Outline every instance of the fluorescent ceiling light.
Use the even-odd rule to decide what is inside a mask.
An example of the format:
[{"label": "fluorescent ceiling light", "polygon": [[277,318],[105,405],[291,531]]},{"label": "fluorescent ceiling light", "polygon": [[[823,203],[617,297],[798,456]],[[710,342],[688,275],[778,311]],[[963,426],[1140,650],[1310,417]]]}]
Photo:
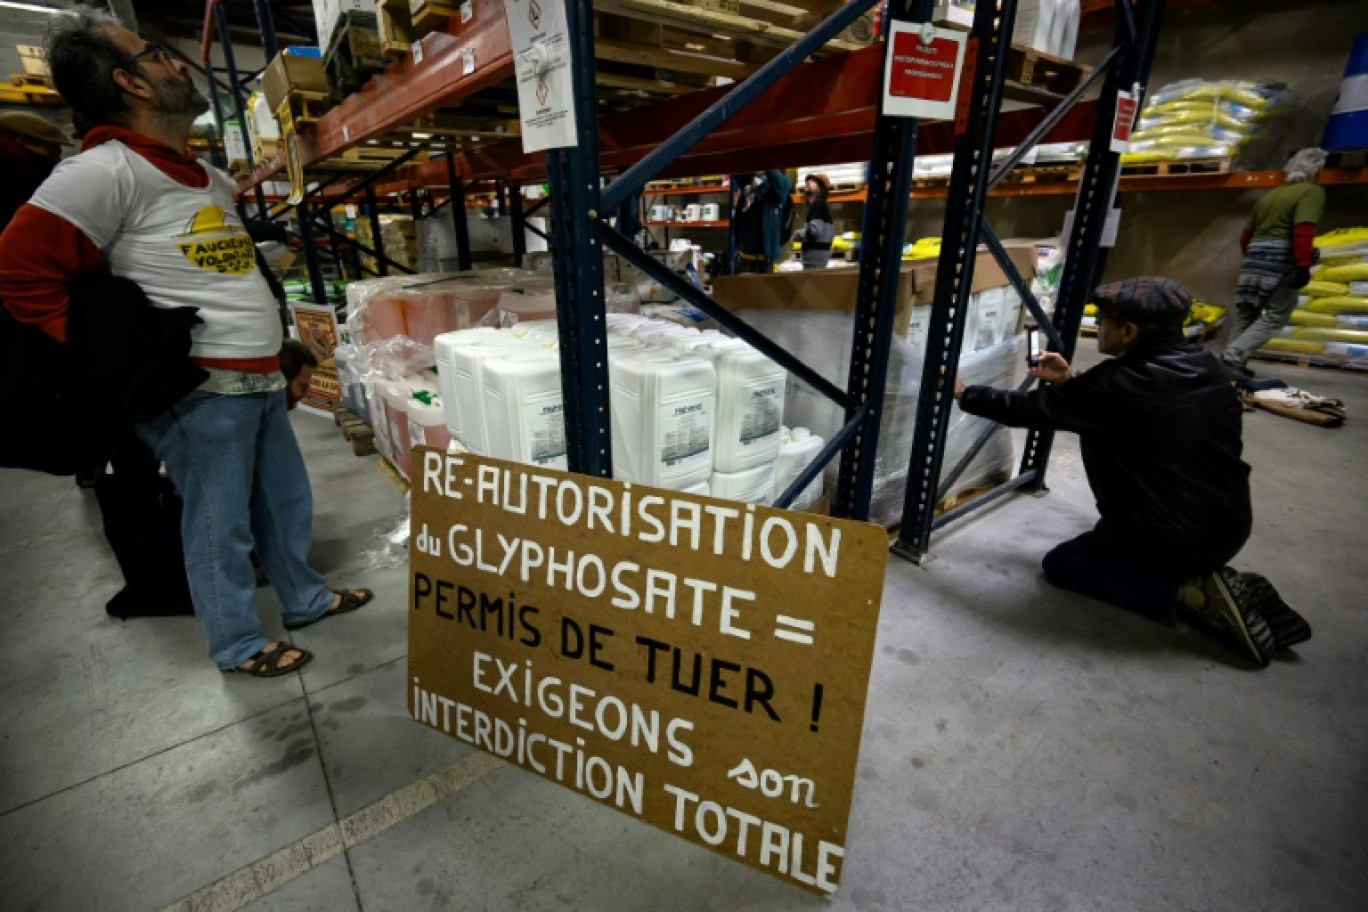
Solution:
[{"label": "fluorescent ceiling light", "polygon": [[421,140],[424,139],[430,139],[432,135],[431,133],[417,132],[412,133],[413,138]]},{"label": "fluorescent ceiling light", "polygon": [[0,0],[0,7],[40,13],[53,14],[59,14],[69,12],[68,10],[61,9],[27,3],[15,2],[9,2],[9,0]]}]

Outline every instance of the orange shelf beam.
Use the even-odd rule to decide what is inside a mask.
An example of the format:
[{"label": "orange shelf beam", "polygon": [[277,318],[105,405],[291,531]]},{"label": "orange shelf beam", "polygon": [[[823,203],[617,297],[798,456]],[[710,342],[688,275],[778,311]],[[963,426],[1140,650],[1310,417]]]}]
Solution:
[{"label": "orange shelf beam", "polygon": [[714,194],[726,194],[731,191],[725,184],[690,187],[683,187],[653,190],[649,188],[643,192],[643,196],[699,195]]},{"label": "orange shelf beam", "polygon": [[[442,28],[420,38],[421,63],[415,64],[413,55],[395,61],[297,137],[301,160],[305,167],[344,152],[399,125],[408,123],[512,76],[514,71],[512,50],[501,3],[477,3],[472,18],[463,24],[458,16],[450,17]],[[239,184],[239,193],[272,178],[285,169],[283,151]],[[466,53],[473,54],[474,70],[465,72]]]}]

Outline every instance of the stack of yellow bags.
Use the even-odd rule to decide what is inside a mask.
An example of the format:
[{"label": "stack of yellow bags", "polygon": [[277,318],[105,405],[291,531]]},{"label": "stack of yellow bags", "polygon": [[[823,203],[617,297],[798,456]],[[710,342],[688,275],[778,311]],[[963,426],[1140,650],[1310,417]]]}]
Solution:
[{"label": "stack of yellow bags", "polygon": [[[1190,339],[1202,338],[1212,330],[1220,326],[1225,316],[1227,309],[1195,300],[1191,308],[1184,329],[1184,335]],[[1095,331],[1098,311],[1094,303],[1085,304],[1082,328],[1091,331]]]},{"label": "stack of yellow bags", "polygon": [[1330,355],[1339,357],[1360,358],[1368,357],[1368,226],[1334,231],[1316,238],[1315,243],[1321,254],[1321,263],[1312,269],[1312,280],[1302,291],[1298,307],[1291,315],[1290,325],[1263,347],[1266,351]]},{"label": "stack of yellow bags", "polygon": [[1235,157],[1261,127],[1286,91],[1282,84],[1229,80],[1211,82],[1193,79],[1172,84],[1156,92],[1147,102],[1131,136],[1130,151],[1120,157],[1125,164],[1184,159],[1226,159]]}]

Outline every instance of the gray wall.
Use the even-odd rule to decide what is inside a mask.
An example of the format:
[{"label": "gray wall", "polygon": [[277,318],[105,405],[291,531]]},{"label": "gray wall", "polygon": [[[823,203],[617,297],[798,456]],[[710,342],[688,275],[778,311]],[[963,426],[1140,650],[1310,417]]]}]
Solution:
[{"label": "gray wall", "polygon": [[[1242,0],[1219,3],[1217,7],[1169,14],[1164,21],[1151,81],[1154,88],[1185,78],[1274,80],[1287,83],[1294,95],[1285,115],[1246,168],[1278,169],[1293,150],[1319,142],[1356,35],[1368,32],[1368,0],[1302,3]],[[1238,238],[1259,192],[1224,190],[1122,195],[1119,243],[1109,256],[1104,281],[1142,274],[1165,274],[1186,283],[1201,299],[1227,307],[1231,302],[1239,268]],[[990,199],[987,214],[1000,237],[1045,237],[1058,235],[1073,196]],[[1330,186],[1322,229],[1368,224],[1368,186]],[[943,202],[913,202],[908,219],[908,239],[941,234],[945,208]],[[1110,45],[1109,31],[1084,33],[1077,57],[1082,62],[1098,61]],[[858,219],[858,213],[834,212],[834,216]]]}]

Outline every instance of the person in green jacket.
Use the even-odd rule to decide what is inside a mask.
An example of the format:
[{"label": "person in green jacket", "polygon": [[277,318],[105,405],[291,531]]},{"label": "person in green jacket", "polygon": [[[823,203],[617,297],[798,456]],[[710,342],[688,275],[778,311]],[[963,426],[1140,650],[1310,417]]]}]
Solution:
[{"label": "person in green jacket", "polygon": [[1244,256],[1237,288],[1233,319],[1222,361],[1231,372],[1244,378],[1252,374],[1245,365],[1251,355],[1286,326],[1297,303],[1298,291],[1310,281],[1310,269],[1316,258],[1314,239],[1324,208],[1325,190],[1313,182],[1325,164],[1326,152],[1318,148],[1306,148],[1295,154],[1285,166],[1286,183],[1263,195],[1255,206],[1240,242]]}]

